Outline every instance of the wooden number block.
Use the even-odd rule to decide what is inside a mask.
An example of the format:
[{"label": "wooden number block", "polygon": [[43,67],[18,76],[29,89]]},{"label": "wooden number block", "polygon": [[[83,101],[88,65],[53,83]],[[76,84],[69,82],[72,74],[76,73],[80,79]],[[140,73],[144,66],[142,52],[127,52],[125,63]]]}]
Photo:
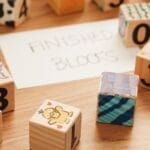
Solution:
[{"label": "wooden number block", "polygon": [[29,0],[0,0],[0,24],[2,24],[10,27],[14,27],[18,25],[24,21],[27,16],[29,3]]},{"label": "wooden number block", "polygon": [[3,124],[2,119],[2,112],[0,110],[0,144],[2,141],[2,128]]},{"label": "wooden number block", "polygon": [[3,64],[0,63],[0,110],[4,111],[2,112],[7,112],[13,110],[14,110],[14,89],[15,91],[14,83],[12,78],[8,72],[4,67]]},{"label": "wooden number block", "polygon": [[138,76],[129,74],[121,74],[117,73],[105,72],[106,73],[102,73],[101,86],[100,93],[98,99],[98,111],[97,122],[115,124],[127,126],[132,126],[133,124],[134,109],[135,107],[137,94]]},{"label": "wooden number block", "polygon": [[98,6],[101,10],[106,11],[113,10],[111,9],[117,8],[122,4],[127,2],[127,0],[94,0],[94,1]]},{"label": "wooden number block", "polygon": [[148,43],[147,43],[145,47],[138,53],[136,59],[135,74],[139,75],[140,79],[140,81],[141,85],[142,85],[147,88],[150,89],[150,42]]},{"label": "wooden number block", "polygon": [[71,13],[76,12],[82,11],[84,8],[84,0],[48,0],[48,2],[53,10],[59,15],[63,15]]},{"label": "wooden number block", "polygon": [[120,7],[119,32],[126,46],[129,47],[137,46],[145,44],[150,38],[150,3],[136,3],[132,4],[125,4]]},{"label": "wooden number block", "polygon": [[29,124],[30,142],[30,148],[33,150],[50,150],[48,149],[57,150],[73,150],[79,142],[81,129],[81,114],[80,110],[71,106],[65,105],[56,101],[46,100],[43,104],[37,111],[30,120]]}]

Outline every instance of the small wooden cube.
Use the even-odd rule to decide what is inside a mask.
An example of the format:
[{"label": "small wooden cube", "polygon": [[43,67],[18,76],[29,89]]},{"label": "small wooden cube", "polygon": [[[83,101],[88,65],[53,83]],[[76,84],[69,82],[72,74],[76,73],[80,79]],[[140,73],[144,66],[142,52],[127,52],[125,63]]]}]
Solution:
[{"label": "small wooden cube", "polygon": [[98,99],[98,111],[97,122],[114,124],[128,126],[132,126],[133,124],[134,109],[135,107],[137,94],[138,84],[138,76],[130,74],[122,74],[118,73],[104,72],[103,74],[102,72],[101,86],[100,93]]},{"label": "small wooden cube", "polygon": [[139,75],[140,79],[140,82],[142,86],[147,88],[150,89],[150,42],[149,42],[144,46],[143,50],[140,51],[137,55],[136,59],[135,74]]},{"label": "small wooden cube", "polygon": [[101,10],[105,11],[114,10],[112,9],[117,8],[122,4],[127,2],[127,0],[116,0],[118,1],[114,0],[94,0],[94,1],[98,6]]},{"label": "small wooden cube", "polygon": [[2,119],[2,112],[0,110],[0,144],[2,141],[2,128],[3,124]]},{"label": "small wooden cube", "polygon": [[0,64],[0,110],[2,110],[2,112],[6,112],[14,110],[14,98],[15,88],[13,80],[9,73],[5,68],[1,62]]},{"label": "small wooden cube", "polygon": [[46,100],[43,104],[37,111],[30,120],[29,124],[30,144],[30,148],[33,150],[50,150],[48,149],[57,150],[72,150],[75,148],[79,141],[81,132],[81,114],[80,110],[74,107],[70,106],[54,101],[50,100]]},{"label": "small wooden cube", "polygon": [[120,7],[119,31],[120,36],[122,37],[124,42],[127,48],[128,47],[141,46],[145,44],[150,38],[150,3],[135,3],[133,4],[125,4]]},{"label": "small wooden cube", "polygon": [[59,15],[65,15],[71,13],[82,11],[83,11],[84,7],[84,0],[48,0],[48,2],[52,9]]},{"label": "small wooden cube", "polygon": [[26,18],[28,13],[29,1],[30,0],[0,0],[0,24],[2,24],[10,27],[14,27],[18,25],[23,22]]}]

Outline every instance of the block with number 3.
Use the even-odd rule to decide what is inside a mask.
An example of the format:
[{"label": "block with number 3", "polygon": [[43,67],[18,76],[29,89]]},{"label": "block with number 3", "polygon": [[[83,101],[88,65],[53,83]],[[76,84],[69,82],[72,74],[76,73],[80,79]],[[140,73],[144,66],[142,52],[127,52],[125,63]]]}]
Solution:
[{"label": "block with number 3", "polygon": [[14,110],[14,104],[15,106],[14,97],[15,88],[13,80],[11,76],[2,63],[0,63],[0,110],[2,110],[2,112],[6,112]]},{"label": "block with number 3", "polygon": [[127,1],[128,0],[94,0],[94,1],[98,6],[101,10],[106,11],[113,10],[115,8],[119,8],[119,6]]}]

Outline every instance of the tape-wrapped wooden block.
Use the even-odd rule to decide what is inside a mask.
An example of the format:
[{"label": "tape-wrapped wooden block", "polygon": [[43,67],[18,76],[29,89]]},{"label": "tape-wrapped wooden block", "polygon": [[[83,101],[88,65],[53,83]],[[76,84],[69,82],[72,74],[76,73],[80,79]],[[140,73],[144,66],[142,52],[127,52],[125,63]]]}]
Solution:
[{"label": "tape-wrapped wooden block", "polygon": [[120,9],[119,26],[119,32],[121,36],[122,37],[124,42],[127,47],[141,46],[147,42],[150,38],[150,3],[136,3],[132,4],[127,4],[121,5]]},{"label": "tape-wrapped wooden block", "polygon": [[76,12],[83,11],[84,7],[84,0],[48,0],[48,2],[52,9],[59,15],[63,15]]},{"label": "tape-wrapped wooden block", "polygon": [[72,150],[75,148],[79,141],[81,132],[81,113],[79,109],[74,107],[63,104],[55,101],[47,100],[46,100],[37,111],[30,120],[29,126],[30,142],[30,148],[33,150],[51,150],[49,149],[56,150]]},{"label": "tape-wrapped wooden block", "polygon": [[136,61],[135,70],[135,74],[139,75],[140,79],[140,81],[141,85],[149,89],[150,89],[150,42],[148,42],[141,51],[137,54]]},{"label": "tape-wrapped wooden block", "polygon": [[132,126],[133,124],[134,111],[135,107],[137,94],[138,84],[138,76],[130,74],[122,74],[118,73],[104,72],[103,74],[102,72],[101,84],[100,93],[98,97],[98,110],[97,122],[115,124],[128,126]]},{"label": "tape-wrapped wooden block", "polygon": [[101,10],[106,11],[112,10],[116,8],[119,8],[120,5],[127,2],[127,0],[94,0],[94,1]]},{"label": "tape-wrapped wooden block", "polygon": [[31,0],[0,0],[0,24],[2,24],[10,27],[14,27],[18,25],[23,22],[26,18],[28,14],[29,1]]},{"label": "tape-wrapped wooden block", "polygon": [[0,101],[1,105],[0,106],[0,110],[2,110],[2,112],[6,112],[14,110],[15,104],[15,86],[13,80],[11,76],[2,63],[0,63]]}]

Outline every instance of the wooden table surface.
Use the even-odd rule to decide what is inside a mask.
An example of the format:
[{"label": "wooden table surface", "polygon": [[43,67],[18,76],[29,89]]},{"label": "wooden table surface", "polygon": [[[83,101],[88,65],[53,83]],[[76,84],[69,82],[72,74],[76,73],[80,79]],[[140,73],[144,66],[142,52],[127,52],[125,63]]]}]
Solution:
[{"label": "wooden table surface", "polygon": [[[75,106],[81,109],[83,115],[82,124],[82,134],[80,143],[77,148],[77,150],[121,150],[119,149],[128,150],[150,150],[150,91],[147,90],[140,87],[137,101],[134,126],[132,127],[126,127],[114,125],[96,124],[96,113],[97,97],[99,90],[99,79],[95,78],[71,82],[63,84],[50,85],[33,88],[24,89],[20,90],[16,90],[16,97],[15,99],[16,107],[14,112],[10,112],[3,115],[3,141],[0,146],[0,150],[29,150],[29,120],[35,111],[41,104],[44,100],[48,98],[57,100],[61,102]],[[31,13],[29,19],[23,24],[16,29],[9,29],[5,27],[0,27],[0,33],[6,33],[22,31],[42,28],[58,26],[69,24],[75,24],[85,22],[90,22],[98,20],[102,20],[117,17],[118,11],[108,12],[104,13],[100,12],[93,2],[90,0],[86,0],[85,12],[81,13],[73,14],[66,16],[56,16],[52,10],[48,7],[46,0],[32,0],[31,5]]]}]

